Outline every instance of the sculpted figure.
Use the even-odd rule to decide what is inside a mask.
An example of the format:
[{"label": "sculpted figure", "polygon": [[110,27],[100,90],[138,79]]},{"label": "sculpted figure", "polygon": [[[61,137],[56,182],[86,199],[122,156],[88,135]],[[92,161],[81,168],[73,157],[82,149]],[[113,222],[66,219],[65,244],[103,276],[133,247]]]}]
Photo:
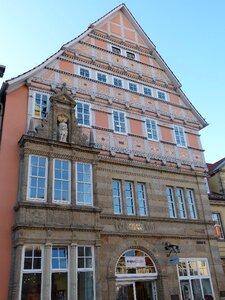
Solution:
[{"label": "sculpted figure", "polygon": [[68,132],[68,128],[67,124],[64,119],[60,121],[59,126],[59,141],[63,142],[67,142]]}]

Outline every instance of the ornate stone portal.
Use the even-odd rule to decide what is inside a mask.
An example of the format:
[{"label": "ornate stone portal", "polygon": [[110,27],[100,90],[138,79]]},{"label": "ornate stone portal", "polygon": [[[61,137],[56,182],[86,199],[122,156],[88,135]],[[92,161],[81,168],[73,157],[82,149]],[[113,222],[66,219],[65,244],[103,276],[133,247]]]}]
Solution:
[{"label": "ornate stone portal", "polygon": [[91,133],[90,142],[88,137],[83,133],[81,128],[78,126],[77,121],[75,117],[75,109],[76,103],[74,99],[70,95],[68,91],[65,83],[64,83],[61,90],[50,97],[50,108],[47,119],[42,120],[41,124],[34,128],[33,119],[31,119],[30,124],[30,128],[28,134],[35,136],[57,141],[67,143],[77,144],[82,145],[89,146],[93,146],[93,139]]}]

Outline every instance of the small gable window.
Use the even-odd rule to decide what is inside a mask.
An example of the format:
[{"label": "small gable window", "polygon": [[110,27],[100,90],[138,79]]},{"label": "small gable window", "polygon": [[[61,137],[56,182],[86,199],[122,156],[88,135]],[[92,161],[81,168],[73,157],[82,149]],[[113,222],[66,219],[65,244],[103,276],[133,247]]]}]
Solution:
[{"label": "small gable window", "polygon": [[129,82],[129,90],[135,92],[137,92],[137,84],[136,84]]},{"label": "small gable window", "polygon": [[90,77],[90,73],[88,69],[84,68],[80,68],[80,76],[88,78]]},{"label": "small gable window", "polygon": [[39,93],[35,93],[34,96],[35,100],[34,111],[34,117],[43,118],[47,118],[48,102],[48,96],[45,94]]},{"label": "small gable window", "polygon": [[162,91],[157,91],[157,98],[161,100],[166,100],[166,93]]},{"label": "small gable window", "polygon": [[147,87],[144,87],[144,94],[148,96],[152,96],[152,92],[151,88]]},{"label": "small gable window", "polygon": [[98,81],[106,83],[107,82],[107,78],[106,74],[101,73],[97,73],[97,79]]},{"label": "small gable window", "polygon": [[118,87],[122,87],[123,85],[122,84],[122,80],[118,78],[113,78],[113,82],[114,86]]},{"label": "small gable window", "polygon": [[90,108],[89,104],[84,103],[80,102],[77,102],[76,109],[76,115],[77,121],[79,125],[90,126]]},{"label": "small gable window", "polygon": [[127,58],[129,58],[135,60],[135,54],[131,52],[128,52],[127,50],[126,54]]},{"label": "small gable window", "polygon": [[178,126],[174,126],[174,130],[176,143],[177,145],[182,147],[186,147],[186,143],[184,134],[184,130],[183,128]]},{"label": "small gable window", "polygon": [[121,49],[114,46],[112,46],[112,52],[116,54],[120,54],[119,55],[121,54]]}]

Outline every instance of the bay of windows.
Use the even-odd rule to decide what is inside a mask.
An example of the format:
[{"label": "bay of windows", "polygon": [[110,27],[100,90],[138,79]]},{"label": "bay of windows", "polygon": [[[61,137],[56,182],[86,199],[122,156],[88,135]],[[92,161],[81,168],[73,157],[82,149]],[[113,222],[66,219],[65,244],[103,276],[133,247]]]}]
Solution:
[{"label": "bay of windows", "polygon": [[[172,187],[166,187],[166,192],[168,204],[169,212],[169,217],[172,218],[176,218],[185,219],[188,217],[187,213],[186,206],[188,207],[189,217],[191,219],[197,219],[197,215],[195,203],[194,194],[192,190],[188,188],[185,192],[183,188],[176,188],[175,190],[176,192],[174,197],[174,188]],[[178,215],[177,213],[178,210]]]},{"label": "bay of windows", "polygon": [[[123,182],[116,179],[112,181],[112,192],[113,200],[114,214],[121,214],[123,213],[129,215],[135,215],[137,214],[141,216],[148,216],[147,205],[146,192],[144,183],[138,183],[134,186],[134,182],[127,181]],[[138,211],[136,214],[136,210],[135,208],[137,206]],[[135,187],[136,189],[136,194],[135,191]]]},{"label": "bay of windows", "polygon": [[212,286],[210,273],[207,259],[201,258],[180,258],[177,268],[180,287],[181,298],[182,300],[191,299],[206,299],[206,296],[212,296],[214,300],[213,290]]},{"label": "bay of windows", "polygon": [[79,102],[77,102],[76,107],[76,116],[78,124],[79,125],[90,126],[90,105],[85,103]]},{"label": "bay of windows", "polygon": [[[44,252],[40,245],[27,245],[23,247],[23,254],[21,263],[22,273],[21,271],[20,290],[20,300],[35,299],[43,299],[43,285],[48,289],[52,300],[60,299],[67,300],[70,298],[69,292],[72,291],[71,284],[76,286],[76,299],[81,300],[95,300],[95,278],[94,267],[95,263],[93,246],[82,245],[77,246],[75,252],[71,252],[71,247],[63,245],[54,245],[49,249]],[[46,285],[42,278],[43,276],[43,262],[46,261],[47,267],[46,274],[44,275],[51,277],[51,285]],[[77,261],[74,264],[75,268],[69,270],[69,266],[73,261]],[[68,281],[72,276],[75,280],[75,282]],[[50,255],[44,256],[47,252],[48,251]]]},{"label": "bay of windows", "polygon": [[[93,205],[92,178],[92,168],[91,164],[86,163],[78,162],[73,166],[75,169],[75,178],[71,185],[71,164],[69,160],[53,159],[53,169],[49,171],[53,173],[53,180],[52,201],[55,203],[62,203],[69,204],[71,201],[71,186],[72,184],[76,186],[76,203],[83,205]],[[28,200],[37,201],[45,201],[47,194],[47,171],[48,159],[49,158],[35,155],[30,155],[29,160],[29,170],[28,179],[27,198]]]}]

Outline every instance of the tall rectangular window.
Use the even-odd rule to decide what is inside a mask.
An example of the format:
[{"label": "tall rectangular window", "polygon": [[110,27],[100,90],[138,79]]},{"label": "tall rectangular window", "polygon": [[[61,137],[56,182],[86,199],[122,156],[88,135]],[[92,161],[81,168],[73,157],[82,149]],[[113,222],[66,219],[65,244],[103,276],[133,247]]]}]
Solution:
[{"label": "tall rectangular window", "polygon": [[194,195],[193,191],[188,189],[187,192],[187,197],[188,203],[191,219],[197,219],[197,214],[195,202]]},{"label": "tall rectangular window", "polygon": [[173,191],[171,187],[166,187],[166,191],[167,197],[169,208],[169,214],[170,218],[176,218],[176,210],[174,198]]},{"label": "tall rectangular window", "polygon": [[90,108],[89,104],[84,103],[80,102],[77,102],[76,107],[76,116],[78,124],[79,125],[90,126]]},{"label": "tall rectangular window", "polygon": [[114,213],[117,214],[121,214],[122,212],[122,207],[121,202],[122,204],[121,189],[121,182],[117,180],[113,180],[112,185],[113,195],[113,199]]},{"label": "tall rectangular window", "polygon": [[147,135],[148,139],[153,140],[158,140],[157,129],[156,121],[155,120],[147,119],[146,120],[146,127]]},{"label": "tall rectangular window", "polygon": [[122,84],[122,80],[118,78],[115,77],[114,76],[113,81],[114,86],[118,87],[122,87],[123,85]]},{"label": "tall rectangular window", "polygon": [[67,247],[61,247],[63,246],[58,247],[54,246],[53,248],[52,246],[52,258],[51,269],[52,273],[51,280],[51,299],[59,299],[68,300],[68,251]]},{"label": "tall rectangular window", "polygon": [[136,84],[129,82],[129,90],[135,92],[137,92],[137,84]]},{"label": "tall rectangular window", "polygon": [[138,199],[138,203],[140,216],[146,216],[148,215],[147,210],[146,197],[145,184],[141,183],[138,183],[137,185]]},{"label": "tall rectangular window", "polygon": [[87,246],[78,246],[77,253],[78,251],[77,260],[77,278],[78,282],[77,286],[78,300],[93,300],[95,299],[94,288],[94,260],[93,247]]},{"label": "tall rectangular window", "polygon": [[176,143],[178,146],[186,147],[186,143],[184,134],[184,130],[183,128],[178,126],[174,126],[174,130]]},{"label": "tall rectangular window", "polygon": [[90,164],[84,163],[77,163],[76,166],[76,194],[77,204],[87,205],[91,205],[93,204],[92,185],[92,167]]},{"label": "tall rectangular window", "polygon": [[65,160],[61,160],[55,159],[54,162],[54,179],[53,184],[54,188],[53,197],[53,201],[58,202],[62,202],[69,203],[70,201],[70,179],[71,181],[70,172],[70,162]]},{"label": "tall rectangular window", "polygon": [[80,76],[88,78],[90,77],[90,74],[89,69],[83,68],[81,66],[80,71]]},{"label": "tall rectangular window", "polygon": [[223,240],[224,238],[224,232],[221,219],[220,213],[212,213],[212,219],[214,222],[214,231],[215,235],[219,240]]},{"label": "tall rectangular window", "polygon": [[97,80],[101,82],[106,83],[107,82],[107,78],[106,74],[101,73],[97,73]]},{"label": "tall rectangular window", "polygon": [[118,111],[114,111],[113,113],[114,123],[114,131],[117,132],[122,133],[126,133],[125,115],[125,114],[126,113]]},{"label": "tall rectangular window", "polygon": [[48,102],[48,96],[46,94],[36,93],[34,94],[35,100],[34,113],[34,117],[45,118],[47,118]]},{"label": "tall rectangular window", "polygon": [[21,300],[34,299],[41,299],[42,271],[42,250],[40,246],[37,246],[31,245],[29,246],[25,246],[24,249],[24,254],[22,272],[21,293]]},{"label": "tall rectangular window", "polygon": [[125,188],[126,204],[127,214],[130,215],[134,215],[135,213],[134,195],[133,187],[133,183],[131,182],[125,182]]},{"label": "tall rectangular window", "polygon": [[47,176],[47,158],[42,156],[30,155],[29,158],[29,166],[28,187],[28,199],[31,200],[46,200]]},{"label": "tall rectangular window", "polygon": [[178,188],[176,189],[177,195],[179,210],[179,212],[180,218],[184,219],[187,218],[186,209],[185,204],[184,193],[182,188]]}]

